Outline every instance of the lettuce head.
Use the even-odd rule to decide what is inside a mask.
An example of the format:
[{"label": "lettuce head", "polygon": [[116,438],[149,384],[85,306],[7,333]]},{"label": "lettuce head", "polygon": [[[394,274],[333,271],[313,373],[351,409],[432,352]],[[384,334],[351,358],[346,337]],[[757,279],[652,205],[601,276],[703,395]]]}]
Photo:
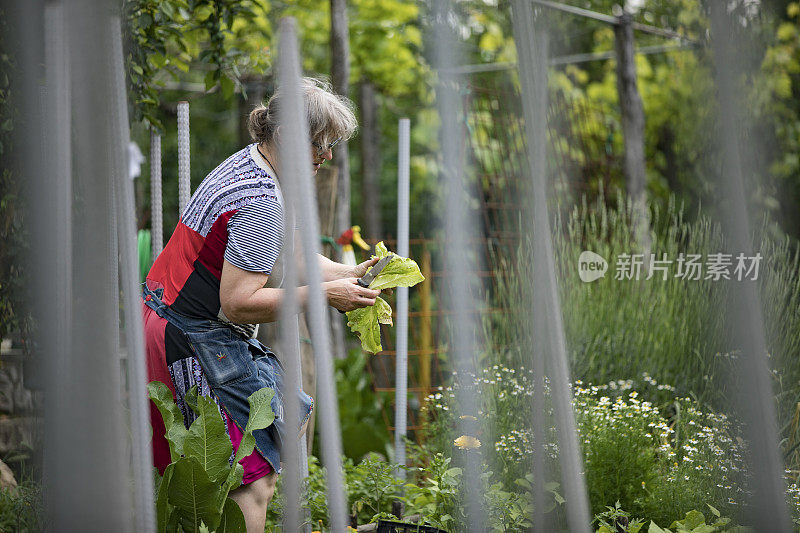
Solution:
[{"label": "lettuce head", "polygon": [[[393,257],[394,256],[392,260],[378,275],[370,284],[368,288],[379,290],[387,288],[404,287],[412,287],[425,279],[415,261],[409,258],[404,258],[392,253]],[[391,253],[387,249],[382,241],[376,245],[376,257],[381,258]]]},{"label": "lettuce head", "polygon": [[[360,339],[362,347],[366,352],[374,354],[382,350],[380,335],[380,324],[392,325],[392,309],[386,301],[378,297],[375,305],[347,312],[348,326]],[[393,254],[393,259],[369,285],[371,289],[381,290],[386,288],[405,287],[411,287],[425,279],[415,261]],[[390,254],[382,241],[376,245],[376,257],[381,258]]]}]

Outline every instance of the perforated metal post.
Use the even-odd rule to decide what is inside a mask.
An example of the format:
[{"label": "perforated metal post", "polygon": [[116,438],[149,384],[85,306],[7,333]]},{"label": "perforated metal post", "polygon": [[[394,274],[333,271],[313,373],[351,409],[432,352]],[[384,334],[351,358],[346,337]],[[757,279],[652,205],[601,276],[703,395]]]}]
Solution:
[{"label": "perforated metal post", "polygon": [[151,129],[150,138],[150,176],[151,198],[151,235],[152,257],[154,260],[160,254],[163,248],[163,217],[162,194],[162,167],[161,144],[161,136],[153,129]]},{"label": "perforated metal post", "polygon": [[[395,462],[399,465],[405,465],[406,461],[405,439],[407,432],[407,386],[408,364],[408,287],[398,287],[397,291],[396,310],[396,373],[395,396]],[[398,125],[398,190],[397,253],[404,258],[409,256],[409,193],[410,121],[406,118],[401,118]],[[406,469],[399,468],[396,474],[399,478],[405,480]]]},{"label": "perforated metal post", "polygon": [[181,217],[190,197],[190,141],[189,118],[189,102],[182,101],[178,103],[177,110],[178,146],[178,195],[179,217]]}]

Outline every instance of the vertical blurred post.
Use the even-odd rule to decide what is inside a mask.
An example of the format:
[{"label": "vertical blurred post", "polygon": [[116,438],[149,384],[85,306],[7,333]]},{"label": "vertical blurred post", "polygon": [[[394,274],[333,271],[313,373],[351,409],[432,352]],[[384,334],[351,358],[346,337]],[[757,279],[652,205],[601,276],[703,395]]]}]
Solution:
[{"label": "vertical blurred post", "polygon": [[[72,102],[70,56],[64,0],[36,6],[36,2],[29,2],[28,8],[44,8],[45,62],[45,116],[49,117],[50,127],[43,127],[43,117],[28,117],[29,123],[42,128],[44,145],[52,147],[44,162],[45,172],[36,172],[34,166],[42,163],[40,157],[32,161],[18,148],[17,154],[23,160],[19,171],[32,177],[33,182],[27,199],[31,208],[31,243],[40,243],[33,251],[32,279],[38,282],[33,284],[34,312],[41,326],[37,332],[37,343],[41,352],[34,355],[42,361],[42,374],[45,379],[44,409],[46,429],[44,435],[44,484],[59,476],[56,454],[49,451],[59,447],[59,433],[63,431],[64,421],[58,428],[57,412],[67,400],[68,388],[54,377],[67,375],[72,341],[72,231],[72,204],[73,190],[72,183],[71,108]],[[58,493],[45,492],[48,517],[53,519],[64,506],[57,503]],[[40,139],[27,133],[26,138],[20,137],[18,147],[35,146]],[[9,26],[18,30],[28,27],[27,35],[36,35],[28,25],[31,21],[17,20]],[[19,114],[24,117],[35,110],[25,105]],[[32,74],[30,67],[21,69],[22,76]],[[34,48],[28,38],[20,46]]]},{"label": "vertical blurred post", "polygon": [[130,137],[122,42],[121,20],[117,15],[108,18],[108,24],[111,29],[111,45],[110,70],[112,78],[110,87],[115,98],[111,117],[114,129],[112,151],[114,155],[115,201],[116,208],[121,280],[121,289],[123,297],[127,354],[127,403],[130,413],[130,425],[133,484],[133,516],[137,532],[147,533],[155,530],[155,522],[152,477],[152,461],[150,442],[150,424],[146,393],[147,377],[145,367],[145,353],[139,282],[135,205],[133,183],[129,175],[127,155]]},{"label": "vertical blurred post", "polygon": [[151,173],[150,177],[151,197],[151,222],[152,256],[153,260],[158,257],[163,248],[163,217],[162,194],[162,167],[161,144],[161,135],[153,129],[151,129],[150,136],[150,167]]},{"label": "vertical blurred post", "polygon": [[[471,420],[479,419],[481,402],[480,387],[476,385],[478,345],[476,334],[481,328],[477,324],[477,310],[484,300],[481,296],[477,276],[476,254],[471,239],[478,234],[473,214],[468,211],[470,203],[463,152],[465,143],[465,118],[460,91],[460,78],[455,72],[459,57],[457,40],[453,30],[458,16],[448,0],[438,0],[433,3],[434,17],[434,58],[439,77],[436,95],[441,126],[440,141],[442,152],[441,176],[445,192],[445,233],[448,237],[445,253],[445,268],[448,274],[444,297],[448,309],[452,310],[450,321],[450,354],[456,375],[456,400],[459,410],[457,434],[474,437],[475,424]],[[459,459],[464,473],[463,492],[465,500],[467,531],[475,533],[486,531],[486,515],[481,487],[482,454],[480,448],[464,449]]]},{"label": "vertical blurred post", "polygon": [[[287,203],[296,206],[302,239],[304,266],[308,288],[308,306],[309,329],[316,362],[319,401],[315,403],[319,410],[320,436],[323,464],[327,471],[327,498],[331,531],[344,531],[346,527],[346,504],[341,457],[342,449],[329,326],[327,318],[327,304],[322,288],[322,275],[319,263],[319,226],[314,188],[311,176],[311,162],[308,151],[304,149],[308,144],[307,118],[304,113],[303,97],[300,91],[300,63],[294,19],[287,19],[281,23],[281,87],[285,104],[282,108],[281,123],[286,125],[282,131],[283,141],[282,148],[287,152],[282,156],[282,172],[294,178],[282,181]],[[291,159],[283,159],[287,154]]]},{"label": "vertical blurred post", "polygon": [[190,198],[190,142],[189,119],[189,102],[183,101],[178,103],[177,110],[178,146],[178,195],[179,217],[182,216],[183,211]]},{"label": "vertical blurred post", "polygon": [[[730,280],[729,286],[731,297],[729,308],[734,342],[742,351],[741,363],[738,368],[738,410],[744,422],[744,435],[750,450],[751,501],[749,523],[756,531],[787,532],[793,530],[786,507],[783,463],[779,449],[779,434],[766,356],[767,349],[757,280],[746,278],[741,281]],[[711,2],[711,29],[719,109],[719,144],[723,163],[717,185],[721,195],[722,227],[732,252],[749,257],[754,257],[745,187],[745,169],[751,177],[760,175],[754,167],[755,159],[748,154],[750,139],[758,140],[744,132],[742,109],[741,82],[746,78],[741,57],[747,53],[746,39],[734,33],[746,31],[746,27],[734,22],[734,17],[728,12],[725,2]]]},{"label": "vertical blurred post", "polygon": [[[132,531],[129,515],[128,468],[121,458],[123,413],[118,385],[119,363],[115,341],[118,311],[112,304],[117,290],[112,281],[118,264],[111,257],[113,226],[111,222],[110,188],[115,169],[113,157],[115,129],[107,117],[114,115],[111,71],[104,66],[111,64],[112,34],[108,21],[113,12],[108,3],[100,0],[77,0],[67,3],[54,1],[46,4],[48,31],[39,30],[34,21],[44,13],[42,2],[22,2],[28,16],[14,22],[22,42],[36,49],[35,38],[46,35],[48,51],[47,70],[48,98],[45,109],[60,110],[46,120],[44,131],[49,131],[46,145],[30,129],[22,140],[31,147],[31,155],[44,156],[46,172],[24,173],[31,181],[30,203],[34,252],[33,279],[36,318],[40,328],[40,346],[46,378],[45,451],[46,498],[49,522],[62,531]],[[21,117],[35,125],[40,124],[36,103],[28,102],[20,109]],[[35,73],[36,62],[18,58],[24,77]],[[65,306],[59,310],[54,306],[59,300]],[[71,203],[73,193],[81,202]],[[22,88],[32,89],[24,79]]]},{"label": "vertical blurred post", "polygon": [[[402,467],[406,464],[406,454],[405,441],[407,430],[407,390],[408,356],[408,287],[398,287],[397,291],[396,310],[397,325],[396,336],[396,369],[395,402],[395,462]],[[409,256],[409,193],[410,123],[409,119],[403,118],[399,120],[398,131],[398,194],[397,253],[404,258]],[[396,474],[399,478],[405,480],[405,469],[399,468]]]},{"label": "vertical blurred post", "polygon": [[554,530],[553,524],[545,524],[543,484],[547,473],[544,454],[546,414],[544,391],[544,373],[550,373],[551,395],[558,433],[562,480],[567,502],[568,531],[590,533],[590,518],[569,386],[569,370],[555,268],[547,201],[546,137],[547,133],[547,36],[540,21],[535,19],[532,6],[527,0],[515,0],[512,4],[513,13],[514,37],[519,59],[519,70],[527,143],[527,156],[531,181],[527,189],[532,197],[523,204],[531,207],[526,212],[526,225],[531,235],[532,248],[520,258],[522,264],[532,266],[533,274],[532,287],[526,286],[526,299],[531,311],[533,337],[525,339],[533,347],[534,393],[532,409],[534,440],[534,529],[539,532]]},{"label": "vertical blurred post", "polygon": [[295,202],[297,198],[295,181],[302,172],[310,173],[311,165],[308,135],[303,130],[306,120],[304,116],[300,90],[300,69],[295,20],[287,17],[280,22],[278,70],[279,90],[287,100],[287,105],[281,106],[279,117],[282,141],[280,147],[281,174],[291,177],[280,182],[288,193],[284,202],[285,234],[283,253],[290,263],[284,270],[284,296],[280,311],[280,330],[286,370],[283,395],[285,407],[286,438],[282,445],[282,461],[285,466],[284,483],[286,494],[283,521],[284,531],[298,531],[300,527],[301,471],[305,470],[301,465],[306,459],[300,448],[300,440],[293,431],[299,418],[299,403],[297,393],[301,383],[298,314],[300,310],[296,288],[298,283],[297,270],[292,262],[296,258],[294,236],[298,213]]}]

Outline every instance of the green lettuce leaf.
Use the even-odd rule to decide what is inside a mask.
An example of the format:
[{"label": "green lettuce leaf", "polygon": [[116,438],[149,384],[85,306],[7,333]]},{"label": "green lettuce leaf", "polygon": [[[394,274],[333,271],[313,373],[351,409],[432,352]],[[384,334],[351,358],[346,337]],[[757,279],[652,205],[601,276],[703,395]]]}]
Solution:
[{"label": "green lettuce leaf", "polygon": [[[379,290],[387,288],[404,287],[412,287],[425,279],[415,261],[409,258],[404,258],[392,253],[393,257],[394,256],[392,260],[369,285],[369,288]],[[376,246],[376,257],[382,258],[390,253],[381,240]]]},{"label": "green lettuce leaf", "polygon": [[[354,310],[346,313],[348,320],[347,326],[360,338],[362,347],[366,352],[374,354],[382,350],[380,339],[380,324],[392,325],[392,311],[390,306],[383,298],[378,297],[374,306]],[[405,287],[411,287],[424,280],[416,261],[393,254],[392,260],[370,284],[371,289],[381,290],[386,288]],[[391,254],[382,241],[376,245],[376,256],[380,258]]]},{"label": "green lettuce leaf", "polygon": [[347,326],[360,338],[362,348],[369,353],[374,354],[382,350],[379,324],[385,324],[392,325],[392,311],[390,305],[383,298],[377,297],[375,305],[354,310],[346,313],[348,320]]}]

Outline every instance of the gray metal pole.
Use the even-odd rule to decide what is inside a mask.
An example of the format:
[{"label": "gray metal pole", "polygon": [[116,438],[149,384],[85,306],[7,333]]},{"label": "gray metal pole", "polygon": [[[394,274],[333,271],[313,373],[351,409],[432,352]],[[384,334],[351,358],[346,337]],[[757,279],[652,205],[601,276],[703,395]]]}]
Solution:
[{"label": "gray metal pole", "polygon": [[[297,45],[296,24],[293,18],[281,19],[280,28],[278,79],[280,92],[289,104],[281,106],[279,119],[281,128],[280,159],[280,172],[288,178],[281,181],[281,187],[287,191],[284,200],[285,231],[284,252],[288,266],[284,271],[284,295],[280,311],[281,343],[283,347],[286,372],[284,383],[285,418],[287,422],[287,442],[283,442],[282,457],[287,471],[283,474],[286,494],[283,522],[284,531],[298,531],[300,527],[300,500],[301,462],[306,458],[301,456],[300,439],[293,439],[291,428],[299,418],[299,404],[297,394],[301,379],[298,318],[299,306],[296,291],[298,279],[294,266],[295,250],[294,234],[297,217],[297,211],[291,191],[296,186],[294,182],[302,172],[310,172],[311,167],[308,137],[303,131],[304,118],[302,99],[300,92],[299,55]],[[297,113],[298,105],[301,111]]]},{"label": "gray metal pole", "polygon": [[[452,313],[450,325],[450,356],[457,375],[456,399],[461,415],[457,420],[458,434],[472,436],[471,425],[465,417],[480,417],[480,387],[475,387],[474,378],[477,374],[478,341],[475,333],[480,330],[474,311],[483,300],[477,276],[477,260],[474,248],[470,244],[471,238],[477,233],[475,220],[466,208],[470,204],[463,154],[465,140],[464,113],[459,87],[460,78],[450,71],[458,62],[457,41],[451,29],[452,7],[448,0],[437,0],[434,4],[434,48],[439,80],[437,88],[437,102],[441,125],[440,138],[442,153],[442,166],[441,173],[445,190],[445,230],[449,240],[445,250],[445,266],[449,275],[444,298]],[[464,475],[463,486],[466,508],[466,532],[483,533],[486,528],[486,513],[481,487],[482,449],[466,450],[461,456]]]},{"label": "gray metal pole", "polygon": [[[34,182],[33,190],[40,207],[39,216],[32,216],[31,242],[40,244],[34,250],[33,279],[40,281],[34,285],[35,314],[42,323],[50,326],[39,331],[43,376],[46,380],[44,413],[45,417],[43,486],[51,486],[51,479],[58,483],[61,467],[58,463],[59,434],[63,431],[64,421],[58,420],[56,413],[67,400],[67,385],[55,378],[68,375],[72,333],[72,235],[73,231],[72,214],[72,174],[70,49],[67,37],[65,5],[63,1],[48,2],[44,7],[45,65],[46,98],[44,108],[50,122],[49,127],[43,128],[45,145],[53,148],[46,152],[44,165],[46,172],[31,172],[35,168],[25,168],[40,163],[42,158],[31,159],[23,156],[22,167]],[[57,501],[59,496],[57,492],[44,490],[47,515],[53,519],[63,508]],[[22,146],[34,146],[39,139],[22,139]],[[24,27],[23,21],[17,19],[15,26]]]},{"label": "gray metal pole", "polygon": [[[748,509],[751,526],[757,531],[788,532],[793,530],[787,509],[783,475],[784,467],[779,448],[779,434],[767,359],[767,351],[758,281],[747,279],[729,282],[730,297],[729,314],[732,323],[734,343],[741,348],[742,356],[738,368],[738,408],[744,424],[744,435],[749,447],[752,500]],[[745,135],[741,110],[745,104],[741,85],[746,73],[741,58],[747,54],[747,40],[735,33],[746,30],[728,14],[725,3],[711,2],[711,22],[712,48],[716,66],[715,79],[718,95],[720,124],[717,129],[723,164],[717,182],[721,199],[722,227],[732,252],[754,256],[745,186],[745,172],[750,176],[765,175],[754,167],[757,160],[748,153],[748,149],[760,150],[757,137]],[[749,137],[757,144],[754,149],[741,141]]]},{"label": "gray metal pole", "polygon": [[281,123],[286,125],[282,131],[284,143],[292,155],[291,162],[282,159],[282,173],[293,177],[281,183],[287,202],[297,206],[297,212],[301,219],[300,224],[305,272],[308,289],[307,315],[309,319],[309,329],[316,362],[318,402],[322,457],[327,473],[327,495],[331,531],[344,531],[346,527],[346,504],[341,457],[342,449],[327,310],[327,304],[322,288],[322,275],[319,263],[319,226],[315,192],[312,182],[310,153],[303,148],[308,144],[307,118],[304,112],[304,104],[299,90],[300,64],[294,21],[290,19],[281,24],[281,50],[282,64],[281,91],[283,91],[285,116]]},{"label": "gray metal pole", "polygon": [[[128,469],[119,456],[123,446],[122,407],[119,402],[120,389],[115,386],[120,369],[113,332],[117,331],[118,309],[113,306],[113,295],[118,289],[110,284],[117,263],[110,261],[112,226],[109,188],[114,171],[112,156],[114,132],[111,122],[104,118],[114,114],[111,71],[103,67],[111,62],[112,34],[107,21],[113,12],[108,3],[100,0],[75,0],[67,6],[59,2],[49,14],[62,17],[65,37],[63,42],[49,41],[51,46],[63,46],[67,51],[54,51],[58,61],[67,59],[70,88],[70,109],[76,119],[72,124],[65,120],[58,124],[59,141],[72,153],[72,185],[80,194],[80,201],[71,206],[72,226],[72,292],[66,306],[73,318],[66,318],[72,329],[66,349],[44,353],[54,364],[46,364],[48,400],[46,466],[48,473],[47,493],[50,523],[63,531],[127,531],[133,529],[129,517]],[[36,194],[49,196],[62,185],[54,182],[59,174],[42,177]],[[62,232],[45,201],[30,204],[43,209],[37,213],[53,231]],[[70,281],[58,272],[57,294],[68,294]],[[39,250],[38,261],[52,261],[51,250]],[[39,292],[39,303],[53,306],[52,300]],[[66,80],[59,79],[60,68],[55,69],[56,86]],[[61,338],[47,342],[48,346],[65,343]],[[53,271],[49,264],[42,267],[42,271]],[[52,157],[52,151],[46,150],[46,157]],[[56,167],[63,161],[54,161]]]},{"label": "gray metal pole", "polygon": [[117,211],[117,231],[120,255],[121,286],[123,295],[127,352],[127,400],[130,411],[130,432],[132,436],[133,514],[136,531],[145,533],[155,531],[155,519],[152,480],[152,460],[150,442],[150,423],[146,392],[147,378],[145,366],[145,353],[139,282],[135,207],[133,183],[128,173],[127,149],[130,139],[122,43],[121,19],[114,17],[110,21],[112,36],[112,57],[113,77],[112,82],[116,100],[111,117],[115,128],[112,151],[115,155],[114,164],[114,175],[116,179],[115,200]]},{"label": "gray metal pole", "polygon": [[534,461],[535,467],[534,508],[536,515],[534,521],[538,531],[549,531],[542,516],[544,469],[543,447],[545,438],[543,381],[544,373],[549,371],[552,400],[558,431],[561,469],[567,507],[568,531],[590,533],[590,518],[570,391],[568,362],[555,269],[554,252],[552,244],[547,199],[546,133],[547,85],[547,38],[541,29],[536,27],[532,8],[528,0],[514,0],[512,5],[513,13],[514,36],[520,60],[519,69],[531,184],[528,189],[532,197],[524,204],[532,206],[532,216],[528,215],[528,227],[532,234],[532,256],[526,257],[533,266],[533,285],[528,294],[532,320],[534,358],[533,365],[535,373],[533,416],[535,450]]},{"label": "gray metal pole", "polygon": [[[407,386],[408,364],[408,287],[398,287],[397,292],[396,319],[396,373],[395,396],[395,463],[401,466],[406,465],[406,454],[405,441],[407,430]],[[401,118],[398,125],[398,192],[397,253],[403,257],[409,257],[409,205],[410,173],[409,169],[410,159],[410,121],[406,118]],[[399,478],[405,480],[406,470],[401,468],[395,473]]]},{"label": "gray metal pole", "polygon": [[178,195],[179,217],[183,215],[183,211],[189,200],[190,196],[190,142],[189,119],[189,102],[182,101],[178,103],[177,110],[178,146]]},{"label": "gray metal pole", "polygon": [[151,198],[151,235],[152,255],[153,261],[160,254],[163,249],[163,217],[162,194],[162,167],[161,144],[161,136],[155,130],[151,129],[150,136],[150,176]]}]

